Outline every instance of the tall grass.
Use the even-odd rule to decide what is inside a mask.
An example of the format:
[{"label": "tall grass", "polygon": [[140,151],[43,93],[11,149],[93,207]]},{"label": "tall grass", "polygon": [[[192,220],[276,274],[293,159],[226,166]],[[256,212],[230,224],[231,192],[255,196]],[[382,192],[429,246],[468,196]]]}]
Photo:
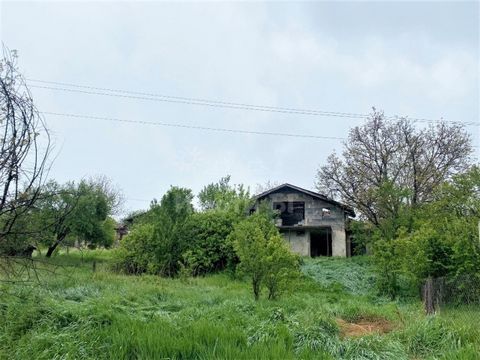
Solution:
[{"label": "tall grass", "polygon": [[[249,284],[241,279],[233,279],[225,274],[189,279],[167,279],[154,276],[125,276],[112,273],[108,270],[111,259],[111,252],[92,252],[61,254],[52,261],[65,267],[66,271],[56,276],[45,277],[40,285],[32,287],[1,284],[0,303],[0,358],[9,359],[284,359],[419,359],[425,358],[474,359],[479,349],[480,338],[474,322],[461,321],[463,310],[456,309],[435,318],[425,318],[419,302],[397,303],[376,300],[371,294],[371,287],[363,289],[358,285],[371,286],[368,259],[352,260],[326,259],[307,261],[304,270],[309,275],[299,280],[292,292],[276,301],[261,300],[256,303],[252,298]],[[382,319],[391,322],[394,330],[387,334],[373,334],[357,338],[345,337],[336,321],[340,318],[350,323],[365,319]],[[353,271],[364,273],[351,276],[360,280],[356,286],[346,274]],[[476,314],[480,317],[479,309],[467,309]],[[339,276],[333,280],[333,267]],[[100,265],[93,272],[93,261]]]}]

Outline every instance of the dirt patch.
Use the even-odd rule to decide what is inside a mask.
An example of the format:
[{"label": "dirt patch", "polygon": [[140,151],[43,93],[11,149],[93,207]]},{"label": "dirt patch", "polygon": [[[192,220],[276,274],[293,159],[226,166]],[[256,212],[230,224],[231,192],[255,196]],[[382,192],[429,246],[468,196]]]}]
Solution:
[{"label": "dirt patch", "polygon": [[388,321],[384,319],[361,319],[353,323],[347,322],[342,319],[337,319],[336,321],[340,328],[340,332],[342,337],[359,337],[367,335],[374,333],[385,334],[393,330],[393,325]]}]

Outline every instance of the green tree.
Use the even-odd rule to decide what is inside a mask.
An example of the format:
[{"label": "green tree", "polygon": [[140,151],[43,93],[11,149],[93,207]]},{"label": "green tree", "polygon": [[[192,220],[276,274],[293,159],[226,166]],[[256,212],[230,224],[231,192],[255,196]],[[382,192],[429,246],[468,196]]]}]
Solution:
[{"label": "green tree", "polygon": [[296,279],[299,275],[299,267],[300,261],[299,257],[293,254],[281,235],[275,234],[268,239],[267,245],[265,262],[266,264],[265,285],[268,290],[268,298],[272,300],[277,298],[281,293],[288,289],[294,279]]},{"label": "green tree", "polygon": [[182,255],[182,263],[188,269],[191,274],[195,276],[217,271],[224,270],[228,265],[232,266],[237,262],[236,255],[231,242],[227,240],[228,236],[232,232],[234,225],[241,220],[237,215],[232,212],[219,210],[212,210],[193,214],[186,222],[180,234],[180,242],[188,244],[186,251]]},{"label": "green tree", "polygon": [[46,256],[50,257],[59,245],[71,239],[80,241],[91,247],[100,246],[111,246],[114,231],[111,220],[107,218],[111,211],[111,207],[108,197],[97,184],[93,182],[81,181],[78,185],[73,182],[61,185],[51,180],[44,188],[42,195],[37,203],[36,209],[31,213],[31,222],[38,230],[38,235],[40,242],[48,246]]},{"label": "green tree", "polygon": [[154,200],[149,211],[143,215],[141,220],[125,238],[118,253],[119,259],[119,267],[127,272],[139,273],[145,272],[167,276],[173,276],[177,274],[181,258],[189,241],[180,236],[184,224],[193,213],[193,207],[192,203],[193,197],[191,190],[172,186],[169,191],[164,195],[159,203]]},{"label": "green tree", "polygon": [[211,183],[203,188],[198,195],[200,207],[203,211],[214,210],[222,210],[236,213],[240,216],[245,216],[247,213],[252,201],[249,191],[242,185],[230,185],[230,175],[227,175],[219,180],[217,183]]},{"label": "green tree", "polygon": [[[462,286],[478,288],[474,284],[480,280],[480,242],[478,236],[478,224],[480,220],[480,171],[477,165],[438,186],[432,195],[432,201],[413,208],[406,206],[394,216],[390,222],[385,221],[373,231],[373,240],[374,258],[377,265],[377,277],[381,291],[394,297],[399,291],[398,280],[399,276],[406,276],[417,286],[423,282],[426,277],[443,277],[461,284],[466,281]],[[391,225],[393,221],[395,226]]]},{"label": "green tree", "polygon": [[415,257],[424,266],[415,272],[416,277],[435,276],[459,276],[466,274],[480,274],[480,243],[478,231],[478,226],[480,219],[480,170],[478,166],[474,166],[467,171],[454,176],[452,180],[444,183],[436,190],[433,202],[423,206],[417,213],[416,222],[414,231],[404,236],[405,240],[416,244],[417,254],[410,252],[405,255]]},{"label": "green tree", "polygon": [[295,257],[286,246],[271,218],[261,213],[257,212],[236,225],[234,230],[229,237],[233,242],[236,253],[240,261],[239,266],[239,270],[250,277],[255,300],[259,299],[262,286],[265,282],[269,291],[269,298],[273,300],[286,286],[289,280],[298,268],[298,262]]}]

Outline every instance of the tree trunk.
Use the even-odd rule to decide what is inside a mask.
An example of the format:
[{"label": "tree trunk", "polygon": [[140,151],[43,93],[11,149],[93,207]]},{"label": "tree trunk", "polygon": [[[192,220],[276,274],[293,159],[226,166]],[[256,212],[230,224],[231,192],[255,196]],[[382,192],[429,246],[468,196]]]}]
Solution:
[{"label": "tree trunk", "polygon": [[426,314],[429,315],[435,314],[436,311],[435,306],[434,290],[433,277],[428,277],[424,285],[423,293],[424,301],[424,305]]},{"label": "tree trunk", "polygon": [[255,300],[258,300],[260,295],[260,280],[254,278],[252,282],[254,295]]},{"label": "tree trunk", "polygon": [[66,233],[62,233],[57,236],[57,240],[49,247],[47,252],[46,255],[47,259],[48,257],[49,259],[55,250],[61,243],[65,238],[66,237]]},{"label": "tree trunk", "polygon": [[46,255],[47,258],[50,258],[53,253],[58,245],[60,243],[56,242],[48,248]]}]

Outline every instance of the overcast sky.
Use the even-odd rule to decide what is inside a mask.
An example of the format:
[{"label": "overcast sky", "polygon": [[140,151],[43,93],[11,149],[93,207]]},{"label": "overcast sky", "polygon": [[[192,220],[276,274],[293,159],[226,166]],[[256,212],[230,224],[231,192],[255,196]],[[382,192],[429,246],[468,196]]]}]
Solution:
[{"label": "overcast sky", "polygon": [[[0,37],[7,47],[18,50],[20,68],[27,78],[169,95],[275,106],[345,112],[368,113],[373,105],[391,115],[479,122],[479,2],[353,2],[283,3],[153,2],[1,2],[0,6]],[[61,182],[104,173],[125,192],[127,209],[145,209],[152,198],[160,198],[170,185],[184,186],[198,192],[202,186],[230,173],[234,183],[243,183],[255,190],[255,185],[266,181],[287,182],[313,189],[317,168],[333,150],[341,151],[341,140],[312,139],[213,132],[47,115],[46,119],[54,137],[56,158],[50,175]],[[38,108],[42,111],[256,131],[298,133],[345,138],[349,128],[362,122],[358,119],[249,111],[83,94],[32,88]],[[480,145],[478,127],[468,127],[476,146]]]}]

